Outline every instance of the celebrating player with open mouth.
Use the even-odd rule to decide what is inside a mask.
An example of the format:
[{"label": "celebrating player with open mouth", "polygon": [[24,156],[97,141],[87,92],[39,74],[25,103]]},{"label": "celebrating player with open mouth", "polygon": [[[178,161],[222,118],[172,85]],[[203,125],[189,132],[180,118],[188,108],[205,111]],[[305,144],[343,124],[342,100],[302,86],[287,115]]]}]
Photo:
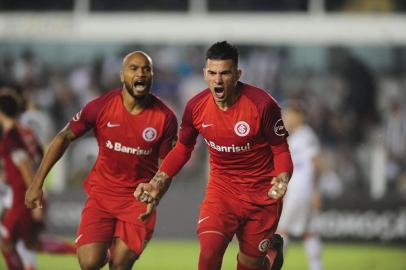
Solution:
[{"label": "celebrating player with open mouth", "polygon": [[37,172],[33,182],[26,194],[26,205],[30,208],[41,206],[43,181],[48,172],[65,151],[71,142],[93,128],[99,147],[99,154],[95,164],[87,178],[84,185],[88,197],[83,211],[76,241],[78,248],[77,253],[81,269],[101,269],[108,259],[108,249],[112,246],[112,253],[109,263],[111,269],[131,269],[135,261],[139,257],[153,233],[156,218],[156,214],[151,205],[147,205],[147,214],[143,214],[146,210],[146,206],[133,198],[134,187],[139,183],[146,182],[157,172],[159,159],[163,159],[171,149],[177,133],[177,123],[174,113],[159,99],[150,93],[153,74],[151,58],[143,52],[137,51],[127,55],[123,61],[120,77],[123,84],[122,89],[113,90],[88,103],[53,140]]},{"label": "celebrating player with open mouth", "polygon": [[238,49],[224,41],[213,44],[207,52],[204,74],[208,87],[190,100],[185,108],[177,144],[164,160],[158,172],[149,183],[139,184],[134,195],[141,201],[152,202],[166,188],[169,178],[174,177],[188,160],[194,148],[198,134],[202,135],[210,153],[210,175],[205,198],[201,206],[198,224],[198,234],[200,245],[199,270],[220,270],[224,253],[231,239],[236,235],[239,243],[237,270],[251,269],[280,269],[283,260],[280,253],[282,244],[280,237],[274,237],[282,207],[282,198],[287,189],[287,185],[293,170],[293,166],[286,138],[288,136],[281,118],[280,108],[274,99],[263,90],[239,81],[242,72],[238,67]]}]

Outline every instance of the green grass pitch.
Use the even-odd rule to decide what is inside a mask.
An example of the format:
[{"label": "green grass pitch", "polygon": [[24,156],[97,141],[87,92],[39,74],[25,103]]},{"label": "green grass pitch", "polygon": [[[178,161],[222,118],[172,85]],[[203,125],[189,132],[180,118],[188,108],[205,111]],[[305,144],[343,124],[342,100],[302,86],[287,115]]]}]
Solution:
[{"label": "green grass pitch", "polygon": [[[326,270],[340,270],[344,269],[369,270],[381,269],[388,270],[406,270],[406,247],[396,247],[384,245],[348,244],[339,244],[325,243],[323,253],[323,263]],[[133,269],[146,270],[192,270],[197,269],[197,262],[199,250],[199,246],[197,241],[161,240],[154,240],[153,239],[140,259],[135,265]],[[39,265],[38,270],[71,270],[80,269],[74,256],[58,256],[41,254],[38,260]],[[287,255],[283,269],[293,270],[298,269],[298,270],[307,269],[306,258],[302,245],[294,242],[291,246]],[[232,242],[227,250],[223,262],[223,270],[232,270],[236,269],[236,256],[238,248],[234,241]],[[2,257],[0,260],[0,269],[6,269]],[[106,266],[103,270],[109,269]]]}]

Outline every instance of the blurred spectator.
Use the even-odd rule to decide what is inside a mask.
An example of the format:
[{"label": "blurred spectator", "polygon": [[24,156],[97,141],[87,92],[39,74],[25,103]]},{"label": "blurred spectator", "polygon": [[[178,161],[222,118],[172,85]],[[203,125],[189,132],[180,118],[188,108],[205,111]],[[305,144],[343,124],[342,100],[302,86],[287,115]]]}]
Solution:
[{"label": "blurred spectator", "polygon": [[56,124],[56,129],[58,130],[62,129],[65,124],[68,120],[72,118],[72,116],[76,114],[81,108],[77,97],[73,91],[68,84],[64,82],[60,82],[60,84],[55,90],[55,98],[54,102],[52,106],[52,115]]},{"label": "blurred spectator", "polygon": [[27,49],[22,53],[21,58],[17,59],[14,65],[14,75],[17,82],[23,85],[30,85],[34,84],[37,85],[41,79],[43,68],[42,64],[39,58],[29,49]]},{"label": "blurred spectator", "polygon": [[368,131],[376,125],[378,121],[378,115],[376,103],[376,97],[377,87],[375,77],[366,64],[345,49],[339,48],[333,48],[331,51],[331,71],[341,77],[345,84],[345,90],[339,114],[340,120],[345,120],[346,122],[337,123],[341,126],[336,129],[337,133],[345,137],[345,140],[352,145],[360,143],[368,133]]},{"label": "blurred spectator", "polygon": [[387,152],[387,178],[389,182],[393,182],[399,179],[401,175],[406,173],[406,109],[401,107],[400,101],[394,98],[390,103],[388,112],[383,123],[384,141]]}]

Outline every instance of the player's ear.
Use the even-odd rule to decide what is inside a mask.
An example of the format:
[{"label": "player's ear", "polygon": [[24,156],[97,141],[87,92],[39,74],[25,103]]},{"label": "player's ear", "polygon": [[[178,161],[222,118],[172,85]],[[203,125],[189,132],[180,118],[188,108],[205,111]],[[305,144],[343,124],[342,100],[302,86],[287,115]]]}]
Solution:
[{"label": "player's ear", "polygon": [[207,69],[205,66],[203,69],[203,73],[205,81],[208,81],[207,76]]},{"label": "player's ear", "polygon": [[237,71],[237,80],[239,80],[242,74],[242,70],[238,68]]}]

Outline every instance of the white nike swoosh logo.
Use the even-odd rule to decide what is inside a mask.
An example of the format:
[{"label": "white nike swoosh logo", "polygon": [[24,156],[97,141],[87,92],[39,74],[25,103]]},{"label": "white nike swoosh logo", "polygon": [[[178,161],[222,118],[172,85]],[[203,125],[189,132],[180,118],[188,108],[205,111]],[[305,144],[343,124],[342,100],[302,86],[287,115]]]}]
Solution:
[{"label": "white nike swoosh logo", "polygon": [[202,123],[202,127],[204,128],[214,125],[212,124],[206,124]]},{"label": "white nike swoosh logo", "polygon": [[81,235],[80,235],[76,238],[75,243],[77,243],[83,235],[82,233]]},{"label": "white nike swoosh logo", "polygon": [[110,122],[108,122],[107,125],[107,127],[117,127],[121,125],[119,124],[113,124]]},{"label": "white nike swoosh logo", "polygon": [[199,224],[205,220],[209,218],[209,216],[208,216],[206,217],[205,217],[201,219],[198,220],[198,224]]}]

